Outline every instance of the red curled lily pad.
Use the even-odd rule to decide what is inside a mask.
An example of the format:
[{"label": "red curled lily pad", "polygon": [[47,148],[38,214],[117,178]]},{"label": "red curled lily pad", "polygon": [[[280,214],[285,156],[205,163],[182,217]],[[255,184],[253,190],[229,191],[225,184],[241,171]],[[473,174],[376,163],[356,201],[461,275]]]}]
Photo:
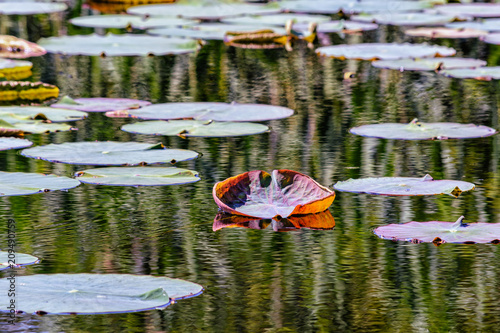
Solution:
[{"label": "red curled lily pad", "polygon": [[471,223],[463,223],[464,216],[462,216],[455,222],[432,221],[426,222],[410,222],[402,224],[391,224],[378,227],[373,232],[382,239],[409,241],[414,243],[429,242],[439,245],[443,243],[491,243],[498,244],[500,241],[500,223],[483,223],[479,222]]},{"label": "red curled lily pad", "polygon": [[333,202],[335,193],[317,182],[308,176],[295,171],[283,169],[275,170],[270,174],[264,171],[256,170],[244,173],[227,179],[221,182],[216,183],[213,189],[213,197],[220,209],[228,213],[260,218],[274,218],[278,220],[292,215],[318,213],[326,210]]},{"label": "red curled lily pad", "polygon": [[334,186],[336,190],[348,192],[393,196],[412,196],[431,195],[446,194],[458,197],[462,192],[471,190],[475,188],[474,184],[469,182],[452,180],[434,180],[429,174],[421,178],[401,177],[382,177],[372,178],[352,179],[337,182]]},{"label": "red curled lily pad", "polygon": [[68,96],[64,96],[60,101],[56,103],[51,105],[51,107],[58,108],[70,109],[89,112],[103,112],[119,110],[135,109],[152,104],[151,102],[133,99],[123,98],[81,98],[73,99]]}]

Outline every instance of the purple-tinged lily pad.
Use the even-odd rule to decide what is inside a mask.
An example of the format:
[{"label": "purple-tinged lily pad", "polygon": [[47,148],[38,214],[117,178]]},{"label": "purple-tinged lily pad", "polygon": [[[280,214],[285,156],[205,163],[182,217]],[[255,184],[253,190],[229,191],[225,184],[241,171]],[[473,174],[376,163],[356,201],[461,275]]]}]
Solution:
[{"label": "purple-tinged lily pad", "polygon": [[172,167],[106,167],[104,168],[95,168],[77,172],[75,175],[80,182],[90,184],[101,185],[124,186],[154,186],[177,185],[196,182],[200,180],[198,173],[191,170]]},{"label": "purple-tinged lily pad", "polygon": [[103,112],[120,110],[135,109],[152,104],[151,102],[133,99],[123,98],[81,98],[73,99],[68,96],[65,96],[56,103],[49,106],[55,108],[59,108],[76,110],[88,112]]},{"label": "purple-tinged lily pad", "polygon": [[484,19],[486,20],[476,21],[454,22],[449,23],[444,26],[449,28],[460,29],[474,29],[492,32],[500,32],[500,19]]},{"label": "purple-tinged lily pad", "polygon": [[321,47],[315,50],[319,55],[342,59],[369,60],[369,61],[380,60],[390,60],[410,58],[439,57],[446,57],[455,55],[456,51],[451,48],[440,46],[424,44],[411,44],[407,43],[403,44],[391,43],[367,43],[363,44],[345,44]]},{"label": "purple-tinged lily pad", "polygon": [[278,220],[294,215],[310,214],[325,211],[332,203],[335,197],[335,193],[317,182],[308,176],[295,171],[284,170],[275,170],[270,174],[264,171],[256,170],[241,174],[216,183],[213,189],[213,197],[220,209],[228,213],[260,218],[274,218]]},{"label": "purple-tinged lily pad", "polygon": [[86,27],[99,28],[109,28],[138,29],[142,30],[163,27],[173,27],[191,25],[196,23],[194,21],[173,17],[155,17],[149,18],[132,15],[93,15],[91,16],[87,16],[77,17],[69,20],[73,25]]},{"label": "purple-tinged lily pad", "polygon": [[27,195],[48,192],[56,190],[66,190],[79,186],[80,182],[74,179],[66,177],[62,177],[50,174],[50,175],[34,173],[12,172],[0,172],[0,196],[12,196]]},{"label": "purple-tinged lily pad", "polygon": [[5,270],[11,268],[15,268],[22,267],[39,263],[41,261],[36,257],[22,253],[18,253],[16,252],[14,256],[9,258],[9,251],[0,251],[0,271]]},{"label": "purple-tinged lily pad", "polygon": [[[374,30],[378,28],[378,24],[372,23],[358,22],[352,21],[340,20],[338,21],[334,21],[322,22],[318,24],[317,29],[317,33],[335,33],[339,32],[346,33],[351,33],[365,31]],[[293,23],[293,29],[299,31],[306,31],[309,29],[309,25],[304,23]]]},{"label": "purple-tinged lily pad", "polygon": [[441,14],[458,16],[473,17],[483,18],[492,17],[500,17],[500,4],[476,3],[471,3],[467,4],[449,4],[433,7],[437,12]]},{"label": "purple-tinged lily pad", "polygon": [[33,65],[30,61],[16,60],[12,60],[0,58],[0,77],[3,77],[7,80],[21,80],[30,77],[32,74],[31,69]]},{"label": "purple-tinged lily pad", "polygon": [[0,57],[5,58],[14,58],[18,59],[25,58],[41,56],[47,53],[46,51],[36,43],[30,42],[20,38],[8,35],[0,35]]},{"label": "purple-tinged lily pad", "polygon": [[0,150],[3,150],[18,149],[30,147],[34,143],[30,141],[25,139],[10,137],[0,137]]},{"label": "purple-tinged lily pad", "polygon": [[381,60],[372,62],[372,65],[377,68],[392,69],[402,71],[440,71],[446,69],[469,68],[475,68],[487,65],[486,61],[469,58],[447,57],[441,57],[439,58],[406,59],[392,60]]},{"label": "purple-tinged lily pad", "polygon": [[380,14],[366,15],[355,15],[350,18],[352,21],[356,21],[399,26],[440,26],[455,20],[455,16],[449,15],[440,15],[424,13],[378,13]]},{"label": "purple-tinged lily pad", "polygon": [[50,13],[61,12],[67,9],[67,5],[62,3],[35,2],[26,2],[13,1],[9,2],[0,2],[0,15],[28,15],[43,14]]},{"label": "purple-tinged lily pad", "polygon": [[107,112],[105,116],[123,118],[128,117],[149,120],[161,120],[184,119],[204,120],[244,122],[251,121],[262,121],[286,118],[292,115],[294,111],[286,107],[258,104],[219,103],[215,102],[194,102],[192,103],[171,103],[155,104],[138,109],[113,112]]},{"label": "purple-tinged lily pad", "polygon": [[155,144],[132,142],[115,142],[109,141],[103,142],[96,141],[92,142],[68,142],[60,144],[51,144],[44,146],[39,146],[23,150],[20,154],[27,157],[46,160],[52,162],[82,165],[95,165],[106,166],[121,165],[128,166],[154,164],[174,163],[193,159],[198,157],[198,153],[190,150],[172,149],[166,149],[161,143]]},{"label": "purple-tinged lily pad", "polygon": [[223,212],[216,215],[213,225],[213,232],[223,228],[233,228],[237,227],[261,230],[267,228],[270,224],[273,230],[277,232],[298,230],[304,228],[314,230],[332,230],[335,226],[335,221],[328,209],[320,213],[301,215],[294,215],[279,220],[271,219],[258,219],[251,217],[225,213]]},{"label": "purple-tinged lily pad", "polygon": [[464,124],[443,122],[439,123],[421,123],[416,118],[408,124],[390,123],[372,124],[351,128],[350,132],[356,135],[387,139],[392,139],[411,140],[456,139],[475,138],[491,136],[497,133],[494,129],[486,126],[470,124]]},{"label": "purple-tinged lily pad", "polygon": [[496,66],[494,67],[481,67],[469,69],[451,69],[440,71],[440,75],[441,74],[445,76],[454,78],[471,79],[480,80],[485,81],[496,80],[500,79],[500,66]]},{"label": "purple-tinged lily pad", "polygon": [[443,27],[427,28],[419,28],[406,30],[405,33],[407,35],[417,37],[440,38],[448,38],[452,39],[463,38],[477,38],[482,37],[487,35],[489,33],[487,31],[468,28],[449,28]]},{"label": "purple-tinged lily pad", "polygon": [[431,195],[446,194],[457,197],[463,192],[471,190],[475,188],[474,184],[469,182],[452,180],[434,180],[429,174],[421,178],[401,177],[386,177],[372,178],[350,179],[346,181],[339,181],[333,186],[336,190],[348,192],[373,194],[377,195],[398,196],[412,196]]},{"label": "purple-tinged lily pad", "polygon": [[480,223],[482,222],[466,223],[463,222],[464,216],[462,216],[455,222],[432,221],[424,222],[410,222],[402,224],[392,224],[381,226],[374,229],[374,233],[381,238],[396,241],[408,241],[414,243],[431,242],[436,245],[440,245],[444,243],[491,243],[496,244],[500,243],[500,223]]},{"label": "purple-tinged lily pad", "polygon": [[[60,315],[124,313],[166,308],[170,304],[182,299],[196,296],[202,293],[203,287],[195,283],[178,279],[140,275],[118,274],[36,274],[36,275],[16,277],[16,310],[32,314],[56,314]],[[6,292],[0,295],[0,304],[3,311],[8,311],[8,306],[11,302]],[[0,288],[9,289],[10,281],[4,278],[0,280]]]}]

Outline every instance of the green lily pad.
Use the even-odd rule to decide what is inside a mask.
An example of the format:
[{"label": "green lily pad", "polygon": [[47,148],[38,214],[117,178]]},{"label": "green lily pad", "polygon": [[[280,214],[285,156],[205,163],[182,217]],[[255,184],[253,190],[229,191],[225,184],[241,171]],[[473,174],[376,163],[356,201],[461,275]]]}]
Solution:
[{"label": "green lily pad", "polygon": [[463,222],[464,216],[462,216],[455,222],[432,221],[424,222],[410,222],[402,224],[391,224],[378,227],[373,232],[382,239],[409,241],[413,243],[431,242],[436,245],[440,245],[444,243],[492,243],[496,244],[500,243],[500,223],[483,223],[479,222],[467,223]]},{"label": "green lily pad", "polygon": [[330,21],[330,17],[321,15],[314,15],[286,13],[280,13],[282,14],[264,15],[248,16],[244,16],[232,18],[228,18],[221,20],[223,23],[245,25],[258,25],[285,26],[288,21],[292,20],[294,24],[299,23],[303,23],[308,24],[313,22],[317,23]]},{"label": "green lily pad", "polygon": [[328,14],[334,14],[341,12],[348,14],[361,13],[375,13],[391,11],[395,14],[399,12],[412,11],[417,11],[431,6],[430,3],[423,1],[399,1],[395,0],[385,1],[358,1],[354,0],[338,1],[318,0],[314,1],[302,0],[296,1],[283,1],[279,4],[284,10],[303,13]]},{"label": "green lily pad", "polygon": [[319,55],[342,59],[369,60],[391,60],[409,58],[440,57],[446,57],[455,55],[456,51],[451,48],[440,46],[424,44],[415,44],[379,43],[367,43],[363,44],[345,44],[321,47],[315,50]]},{"label": "green lily pad", "polygon": [[39,258],[27,254],[21,253],[12,253],[9,259],[9,251],[0,251],[0,271],[8,269],[13,267],[15,268],[30,265],[36,264],[40,262]]},{"label": "green lily pad", "polygon": [[171,136],[178,135],[182,137],[226,137],[252,135],[263,133],[270,129],[266,126],[261,124],[242,122],[243,123],[231,122],[219,122],[196,120],[174,120],[170,121],[150,121],[124,125],[121,129],[127,132],[133,133],[155,135],[167,135]]},{"label": "green lily pad", "polygon": [[493,135],[497,133],[494,129],[486,126],[470,124],[464,124],[443,122],[439,123],[421,123],[415,118],[411,123],[407,124],[392,123],[374,124],[367,125],[351,128],[350,132],[354,134],[367,137],[371,137],[387,139],[396,139],[407,140],[460,139],[485,137]]},{"label": "green lily pad", "polygon": [[96,168],[78,172],[74,175],[83,183],[99,185],[130,186],[153,186],[176,185],[191,183],[196,182],[200,180],[198,173],[191,170],[172,167],[109,167],[105,168]]},{"label": "green lily pad", "polygon": [[3,77],[8,80],[19,80],[24,79],[32,75],[31,69],[33,65],[30,61],[17,60],[13,60],[5,59],[0,58],[0,77]]},{"label": "green lily pad", "polygon": [[57,190],[64,190],[76,187],[81,184],[77,180],[66,177],[62,177],[50,174],[49,175],[33,173],[13,172],[0,172],[0,196],[13,196],[34,194],[47,192]]},{"label": "green lily pad", "polygon": [[474,68],[484,66],[488,63],[485,61],[477,59],[467,58],[449,57],[443,58],[438,58],[406,59],[392,60],[381,60],[372,62],[373,66],[378,68],[391,69],[402,71],[432,71],[430,70],[440,71],[445,69],[468,68]]},{"label": "green lily pad", "polygon": [[44,38],[39,40],[39,45],[43,46],[49,53],[58,53],[70,55],[81,55],[122,56],[168,55],[192,53],[196,51],[199,46],[197,42],[184,39],[171,38],[134,34],[124,34],[120,35],[110,34],[103,36],[95,34],[89,35],[79,35]]},{"label": "green lily pad", "polygon": [[481,67],[469,69],[450,69],[441,71],[440,74],[448,77],[468,79],[473,79],[487,81],[500,79],[500,66],[490,67]]},{"label": "green lily pad", "polygon": [[151,102],[133,99],[123,98],[81,98],[73,99],[68,96],[65,96],[56,103],[50,105],[50,107],[76,110],[88,112],[104,112],[118,110],[134,109],[149,105],[151,104]]},{"label": "green lily pad", "polygon": [[466,28],[449,28],[443,27],[427,28],[423,28],[409,29],[405,31],[406,35],[417,37],[440,38],[450,38],[454,39],[461,38],[479,38],[487,35],[488,31]]},{"label": "green lily pad", "polygon": [[440,26],[453,21],[457,18],[452,15],[440,15],[415,12],[417,13],[381,13],[370,15],[354,15],[349,18],[353,21],[368,22],[382,24],[400,26]]},{"label": "green lily pad", "polygon": [[469,182],[452,180],[434,180],[429,174],[421,178],[399,177],[388,177],[372,178],[352,179],[337,182],[334,186],[336,190],[348,192],[393,196],[414,196],[431,195],[446,194],[458,197],[462,192],[474,189],[475,185]]},{"label": "green lily pad", "polygon": [[67,9],[67,5],[62,3],[58,3],[38,2],[34,3],[18,2],[12,1],[10,2],[0,2],[0,15],[26,15],[43,14],[50,13],[59,12],[63,11]]},{"label": "green lily pad", "polygon": [[94,15],[90,16],[77,17],[69,20],[73,25],[96,28],[131,28],[143,30],[152,28],[165,27],[172,27],[190,25],[194,24],[194,21],[172,17],[156,17],[148,18],[132,15]]},{"label": "green lily pad", "polygon": [[30,141],[25,139],[9,137],[0,137],[0,150],[5,150],[16,149],[25,148],[30,146],[34,143]]},{"label": "green lily pad", "polygon": [[433,7],[438,13],[442,14],[459,16],[474,17],[478,18],[483,17],[500,17],[500,4],[482,3],[470,3],[466,4],[449,4]]},{"label": "green lily pad", "polygon": [[444,26],[449,28],[460,29],[474,29],[492,32],[500,32],[500,19],[484,19],[486,20],[476,21],[454,22],[449,23]]},{"label": "green lily pad", "polygon": [[1,118],[0,119],[0,136],[20,136],[31,133],[36,134],[65,131],[75,130],[77,129],[68,124],[62,123],[47,123],[41,120],[32,120],[12,119],[8,119],[14,123],[11,123]]},{"label": "green lily pad", "polygon": [[5,107],[0,107],[0,118],[8,122],[13,123],[21,122],[27,120],[45,120],[51,122],[60,122],[81,120],[87,117],[89,115],[84,112],[66,109],[56,109],[49,107],[23,106],[9,106]]},{"label": "green lily pad", "polygon": [[148,120],[161,120],[184,119],[204,120],[244,122],[249,121],[262,121],[286,118],[292,115],[294,111],[288,108],[277,106],[258,104],[218,103],[216,102],[196,102],[192,103],[171,103],[155,104],[138,109],[112,112],[107,112],[105,116],[112,117],[129,117]]},{"label": "green lily pad", "polygon": [[[178,300],[199,295],[204,288],[197,284],[183,280],[164,277],[156,277],[144,275],[110,274],[39,274],[28,276],[16,276],[16,310],[32,314],[96,314],[133,312],[164,308]],[[10,302],[7,292],[0,295],[0,303],[3,311],[8,311]],[[10,281],[6,279],[0,279],[0,288],[9,289]]]},{"label": "green lily pad", "polygon": [[198,157],[198,153],[190,150],[172,149],[167,149],[161,144],[155,144],[131,142],[115,142],[109,141],[103,142],[96,141],[92,142],[68,142],[60,144],[51,144],[44,146],[39,146],[23,150],[20,155],[32,158],[42,159],[53,162],[82,165],[123,165],[128,166],[153,164],[174,163],[193,159]]}]

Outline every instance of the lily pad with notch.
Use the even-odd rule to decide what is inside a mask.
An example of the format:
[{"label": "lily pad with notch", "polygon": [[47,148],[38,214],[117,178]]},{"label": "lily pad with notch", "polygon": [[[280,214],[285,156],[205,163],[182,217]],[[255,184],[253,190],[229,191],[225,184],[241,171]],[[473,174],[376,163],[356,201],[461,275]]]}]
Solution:
[{"label": "lily pad with notch", "polygon": [[119,110],[136,109],[144,106],[151,105],[151,102],[133,99],[123,98],[104,98],[100,97],[96,98],[79,98],[73,99],[68,96],[65,96],[56,103],[50,105],[50,107],[57,108],[69,109],[88,112],[103,112]]},{"label": "lily pad with notch", "polygon": [[409,140],[460,139],[488,137],[497,133],[495,129],[482,125],[451,123],[447,122],[429,123],[422,123],[415,119],[408,124],[388,123],[363,125],[358,127],[351,128],[350,131],[353,134],[368,137],[387,139]]},{"label": "lily pad with notch", "polygon": [[283,169],[275,170],[270,174],[261,170],[250,171],[227,179],[215,184],[213,190],[213,198],[221,210],[227,213],[267,219],[272,218],[278,220],[294,215],[299,215],[323,212],[331,205],[335,197],[335,192],[321,185],[308,176],[295,171]]},{"label": "lily pad with notch", "polygon": [[200,180],[198,173],[191,170],[172,167],[108,167],[104,168],[96,168],[77,172],[75,175],[80,182],[88,184],[120,186],[155,186],[178,185],[196,182]]},{"label": "lily pad with notch", "polygon": [[177,135],[183,137],[225,137],[242,136],[260,134],[269,131],[269,127],[261,124],[242,122],[221,122],[198,120],[179,120],[163,121],[154,121],[140,122],[132,124],[127,124],[121,127],[122,130],[131,133],[155,135],[163,135],[172,136]]},{"label": "lily pad with notch", "polygon": [[440,57],[438,58],[405,59],[393,60],[380,60],[372,62],[372,65],[377,68],[392,69],[402,71],[441,71],[445,69],[470,68],[475,68],[485,66],[488,62],[478,59],[468,58],[448,57],[444,58]]},{"label": "lily pad with notch", "polygon": [[[16,310],[32,314],[56,314],[60,315],[126,313],[165,308],[178,300],[196,296],[202,293],[203,287],[195,283],[178,279],[140,275],[116,274],[39,274],[28,276],[16,276]],[[5,312],[10,301],[6,293],[0,296],[0,303]],[[0,279],[0,288],[9,288],[10,281],[6,279]]]},{"label": "lily pad with notch", "polygon": [[14,172],[0,172],[0,196],[10,196],[27,195],[48,192],[58,190],[67,190],[78,186],[81,183],[75,179],[49,174],[50,175],[34,173]]},{"label": "lily pad with notch", "polygon": [[487,243],[500,244],[500,223],[484,223],[480,222],[464,223],[464,216],[462,216],[455,222],[434,221],[422,222],[411,222],[400,224],[391,224],[378,227],[374,229],[374,233],[381,238],[396,241],[408,241],[414,243],[431,242],[436,245],[440,245],[444,243]]},{"label": "lily pad with notch", "polygon": [[17,253],[16,251],[14,258],[9,258],[9,251],[0,251],[0,271],[5,270],[11,268],[17,268],[35,264],[39,263],[40,259],[34,256],[22,253]]},{"label": "lily pad with notch", "polygon": [[339,181],[334,185],[334,189],[345,192],[363,193],[379,195],[394,196],[414,196],[433,195],[446,194],[457,197],[463,192],[475,189],[475,184],[469,182],[453,180],[435,180],[428,174],[421,178],[403,177],[378,177],[372,178],[350,179],[346,181]]},{"label": "lily pad with notch", "polygon": [[52,144],[26,149],[21,152],[21,155],[32,158],[46,160],[52,162],[80,165],[97,165],[108,166],[118,165],[129,166],[140,165],[174,163],[193,159],[198,157],[198,153],[190,150],[174,149],[167,149],[160,143],[156,144],[132,142],[95,141],[93,142],[68,142],[60,144]]}]

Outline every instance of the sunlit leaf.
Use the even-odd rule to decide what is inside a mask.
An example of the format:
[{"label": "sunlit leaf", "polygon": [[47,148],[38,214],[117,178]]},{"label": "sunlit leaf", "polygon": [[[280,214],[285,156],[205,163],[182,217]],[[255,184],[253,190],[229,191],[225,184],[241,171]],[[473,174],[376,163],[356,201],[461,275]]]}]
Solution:
[{"label": "sunlit leaf", "polygon": [[81,183],[74,179],[66,177],[62,177],[50,174],[50,175],[33,173],[13,172],[0,172],[0,196],[10,196],[25,195],[41,193],[57,190],[64,190],[76,187]]},{"label": "sunlit leaf", "polygon": [[133,99],[123,98],[81,98],[73,99],[68,96],[65,96],[56,103],[49,106],[56,108],[70,109],[88,112],[104,112],[118,110],[136,109],[151,104],[151,102]]},{"label": "sunlit leaf", "polygon": [[447,57],[441,57],[437,58],[408,59],[390,60],[381,60],[372,62],[373,67],[391,69],[402,71],[432,71],[430,70],[439,71],[446,69],[467,68],[473,68],[487,65],[486,61],[469,58]]},{"label": "sunlit leaf", "polygon": [[[110,274],[39,274],[28,276],[16,276],[16,310],[33,314],[93,314],[133,312],[164,308],[177,300],[199,295],[204,290],[200,285],[187,281],[165,277],[156,277],[144,275]],[[7,312],[10,300],[6,293],[1,293],[0,300],[2,310]],[[0,278],[0,288],[9,289],[9,280]]]},{"label": "sunlit leaf", "polygon": [[38,258],[27,254],[15,252],[10,254],[9,258],[9,251],[0,251],[0,271],[5,270],[11,268],[23,267],[24,266],[36,264],[40,262]]},{"label": "sunlit leaf", "polygon": [[216,183],[213,189],[213,197],[219,208],[229,213],[261,218],[274,218],[279,219],[288,217],[291,215],[315,213],[325,211],[333,202],[336,193],[319,184],[308,176],[292,170],[275,170],[270,174],[264,171],[254,170],[227,179],[221,182]]}]

